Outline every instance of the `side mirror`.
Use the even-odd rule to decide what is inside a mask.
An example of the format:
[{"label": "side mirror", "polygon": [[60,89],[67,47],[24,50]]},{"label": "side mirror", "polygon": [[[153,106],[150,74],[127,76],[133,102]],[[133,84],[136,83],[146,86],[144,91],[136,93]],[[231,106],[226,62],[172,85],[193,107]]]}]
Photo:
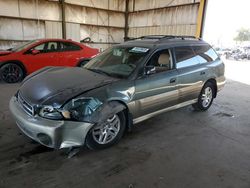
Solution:
[{"label": "side mirror", "polygon": [[35,50],[35,49],[31,51],[31,54],[36,55],[40,53],[40,51],[39,50]]},{"label": "side mirror", "polygon": [[146,75],[150,75],[156,73],[156,69],[155,66],[146,66],[144,69],[144,74]]}]

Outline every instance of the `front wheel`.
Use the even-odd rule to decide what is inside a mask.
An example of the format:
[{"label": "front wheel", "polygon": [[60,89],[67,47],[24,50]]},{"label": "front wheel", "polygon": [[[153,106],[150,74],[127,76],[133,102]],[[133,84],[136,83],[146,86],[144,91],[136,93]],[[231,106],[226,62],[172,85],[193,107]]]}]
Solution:
[{"label": "front wheel", "polygon": [[24,76],[24,72],[22,68],[18,65],[14,63],[8,63],[4,65],[0,68],[1,74],[1,76],[2,80],[8,83],[14,83],[18,82],[22,80]]},{"label": "front wheel", "polygon": [[194,109],[198,111],[206,111],[211,105],[213,101],[215,94],[215,88],[214,84],[210,83],[212,82],[207,82],[203,87],[199,96],[198,101],[196,104],[193,104]]},{"label": "front wheel", "polygon": [[126,119],[123,111],[118,113],[113,115],[109,117],[106,121],[96,125],[91,129],[87,135],[86,140],[86,144],[89,149],[103,149],[111,146],[117,143],[122,137],[124,133],[126,125]]}]

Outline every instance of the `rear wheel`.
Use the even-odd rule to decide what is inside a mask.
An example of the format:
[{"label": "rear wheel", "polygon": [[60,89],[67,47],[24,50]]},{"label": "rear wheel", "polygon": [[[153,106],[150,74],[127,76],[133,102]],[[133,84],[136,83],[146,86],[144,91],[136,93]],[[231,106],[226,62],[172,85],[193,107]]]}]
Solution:
[{"label": "rear wheel", "polygon": [[198,111],[206,111],[211,105],[213,101],[215,94],[215,87],[213,83],[209,82],[207,82],[203,87],[199,96],[198,101],[196,104],[193,104],[194,109]]},{"label": "rear wheel", "polygon": [[85,61],[81,61],[78,66],[81,67],[82,67],[89,61],[87,60],[83,60]]},{"label": "rear wheel", "polygon": [[18,82],[22,80],[24,76],[24,72],[22,68],[17,64],[13,63],[8,63],[4,65],[0,68],[1,72],[1,76],[2,80],[8,83],[14,83]]},{"label": "rear wheel", "polygon": [[86,138],[86,144],[88,148],[93,149],[103,149],[111,146],[117,143],[122,137],[124,133],[126,125],[126,119],[123,111],[118,113],[110,116],[105,122],[95,125],[89,132]]}]

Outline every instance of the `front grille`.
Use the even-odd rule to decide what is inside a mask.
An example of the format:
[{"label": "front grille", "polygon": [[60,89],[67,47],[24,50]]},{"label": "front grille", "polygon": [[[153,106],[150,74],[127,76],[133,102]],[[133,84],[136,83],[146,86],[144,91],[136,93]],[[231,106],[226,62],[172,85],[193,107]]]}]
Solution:
[{"label": "front grille", "polygon": [[18,101],[22,107],[25,111],[27,114],[28,112],[28,114],[33,116],[34,114],[34,110],[33,106],[26,102],[22,96],[21,95],[19,91],[18,96]]}]

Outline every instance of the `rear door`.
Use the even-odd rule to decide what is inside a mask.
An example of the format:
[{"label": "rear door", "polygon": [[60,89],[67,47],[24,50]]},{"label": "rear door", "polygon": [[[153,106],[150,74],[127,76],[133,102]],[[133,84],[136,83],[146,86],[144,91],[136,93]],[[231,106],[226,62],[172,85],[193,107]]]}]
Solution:
[{"label": "rear door", "polygon": [[178,81],[179,97],[179,103],[185,102],[190,100],[197,99],[199,95],[203,85],[204,81],[204,77],[206,73],[206,69],[201,64],[199,60],[193,50],[191,46],[186,46],[182,47],[177,47],[173,50],[175,51],[176,66],[178,73],[178,77],[179,77]]},{"label": "rear door", "polygon": [[60,62],[60,66],[76,66],[82,56],[83,52],[82,53],[83,49],[81,47],[73,43],[69,42],[60,42],[60,51],[59,56]]},{"label": "rear door", "polygon": [[134,118],[139,117],[153,113],[157,113],[158,111],[176,104],[178,99],[178,90],[177,86],[178,78],[178,73],[176,69],[174,69],[173,64],[172,51],[167,49],[156,52],[147,63],[145,67],[155,67],[155,72],[149,75],[145,75],[135,81],[135,100],[139,110],[135,114]]}]

